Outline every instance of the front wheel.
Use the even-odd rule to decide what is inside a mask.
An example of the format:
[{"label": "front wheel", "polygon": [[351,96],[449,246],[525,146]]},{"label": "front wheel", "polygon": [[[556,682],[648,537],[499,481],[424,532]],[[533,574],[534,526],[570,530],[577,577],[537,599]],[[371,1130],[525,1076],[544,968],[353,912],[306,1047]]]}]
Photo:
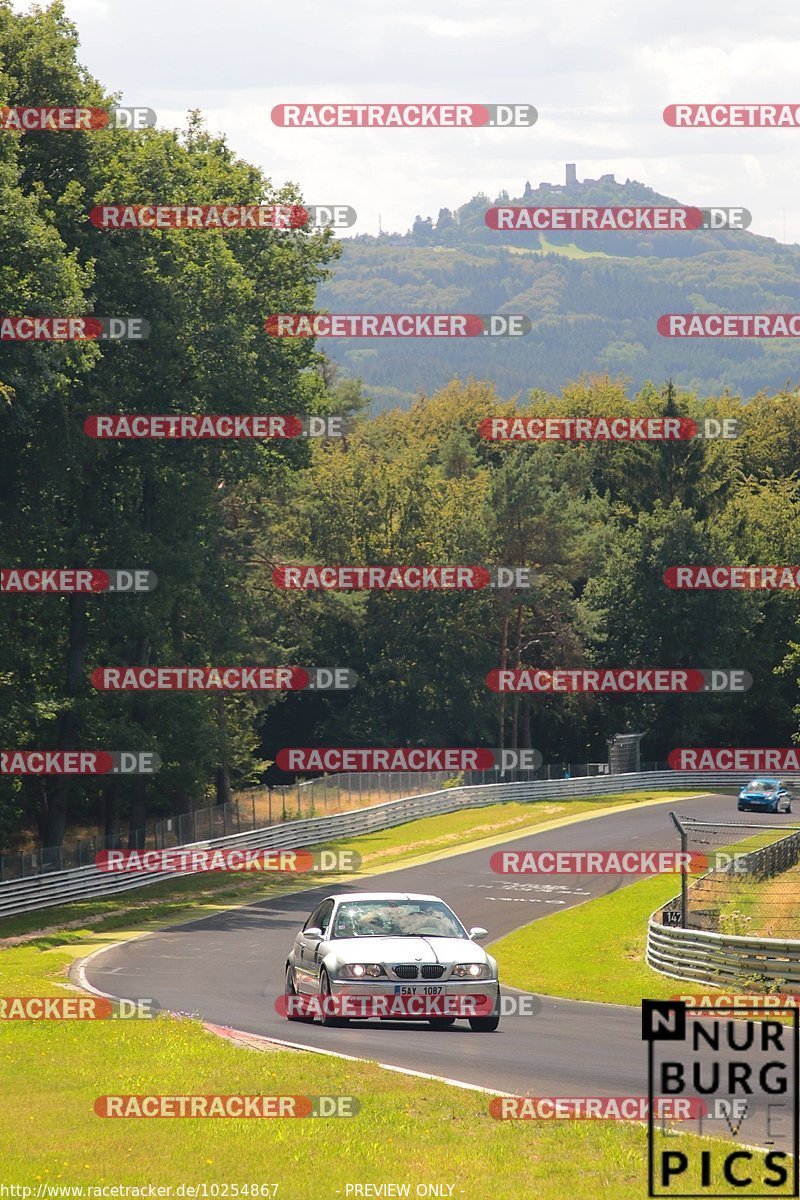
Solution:
[{"label": "front wheel", "polygon": [[327,1027],[340,1027],[348,1023],[347,1018],[332,1015],[333,1005],[333,999],[329,977],[324,966],[320,973],[320,980],[319,997],[321,1010],[320,1023]]},{"label": "front wheel", "polygon": [[310,1023],[314,1018],[295,1011],[299,997],[294,979],[293,972],[287,966],[285,981],[286,1018],[291,1021]]},{"label": "front wheel", "polygon": [[469,1017],[469,1024],[472,1030],[478,1032],[492,1032],[498,1029],[500,1017],[500,992],[498,987],[497,997],[494,1010],[490,1016],[482,1017]]}]

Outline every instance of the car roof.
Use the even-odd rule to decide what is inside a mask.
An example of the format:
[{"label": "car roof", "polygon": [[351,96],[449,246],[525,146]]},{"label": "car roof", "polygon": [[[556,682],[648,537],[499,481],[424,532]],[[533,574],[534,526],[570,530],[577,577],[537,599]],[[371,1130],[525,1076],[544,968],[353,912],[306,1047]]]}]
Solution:
[{"label": "car roof", "polygon": [[747,785],[754,783],[772,783],[777,784],[781,781],[776,777],[760,775],[752,778]]},{"label": "car roof", "polygon": [[408,900],[427,900],[440,901],[439,897],[433,895],[402,892],[359,892],[355,893],[340,893],[332,894],[327,898],[339,902],[351,901]]}]

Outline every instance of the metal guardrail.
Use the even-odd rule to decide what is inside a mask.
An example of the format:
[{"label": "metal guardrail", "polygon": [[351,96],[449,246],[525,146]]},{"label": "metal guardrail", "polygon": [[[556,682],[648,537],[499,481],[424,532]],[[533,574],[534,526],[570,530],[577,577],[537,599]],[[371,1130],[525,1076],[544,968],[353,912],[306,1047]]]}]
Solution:
[{"label": "metal guardrail", "polygon": [[[782,989],[800,987],[800,940],[771,938],[755,935],[723,934],[712,930],[664,925],[661,916],[665,911],[680,912],[681,895],[664,904],[649,917],[645,960],[650,967],[669,977],[719,987],[729,983],[754,990],[777,985]],[[796,831],[774,843],[745,854],[749,873],[759,880],[769,879],[795,865],[800,857],[800,834]],[[731,875],[733,863],[700,877],[699,884],[714,875]]]},{"label": "metal guardrail", "polygon": [[[676,772],[668,770],[626,774],[453,788],[324,817],[275,824],[262,829],[196,843],[197,847],[239,847],[273,849],[293,849],[386,829],[422,817],[507,801],[533,802],[550,799],[610,794],[630,791],[715,787],[747,781],[749,775],[724,772]],[[148,874],[146,878],[105,873],[93,865],[66,871],[58,871],[0,884],[0,918],[82,900],[104,898],[176,877],[174,872]]]},{"label": "metal guardrail", "polygon": [[800,990],[800,941],[731,935],[660,925],[657,912],[651,916],[648,926],[646,961],[649,966],[672,978],[686,980],[714,987],[765,980],[772,984],[779,984],[781,989]]}]

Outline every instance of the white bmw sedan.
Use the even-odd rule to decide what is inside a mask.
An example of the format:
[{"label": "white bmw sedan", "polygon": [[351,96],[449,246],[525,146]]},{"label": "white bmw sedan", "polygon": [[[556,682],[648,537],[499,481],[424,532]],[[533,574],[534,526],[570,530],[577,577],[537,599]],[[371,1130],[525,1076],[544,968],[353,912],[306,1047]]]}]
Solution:
[{"label": "white bmw sedan", "polygon": [[481,926],[467,930],[447,904],[438,897],[406,893],[353,893],[330,895],[317,906],[298,933],[285,965],[285,1014],[289,1020],[310,1020],[316,1017],[325,1025],[342,1025],[351,1020],[380,1019],[426,1020],[435,1028],[449,1027],[458,1019],[466,1019],[474,1031],[491,1032],[499,1025],[500,997],[497,962],[476,943],[488,934]]}]

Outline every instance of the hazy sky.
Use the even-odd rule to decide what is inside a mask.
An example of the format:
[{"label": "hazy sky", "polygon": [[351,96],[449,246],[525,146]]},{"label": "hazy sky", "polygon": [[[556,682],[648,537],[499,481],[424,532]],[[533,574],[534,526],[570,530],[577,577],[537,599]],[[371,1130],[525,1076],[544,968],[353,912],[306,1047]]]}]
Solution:
[{"label": "hazy sky", "polygon": [[[81,31],[81,59],[109,90],[122,90],[124,103],[155,108],[161,125],[182,125],[188,108],[201,108],[212,131],[224,131],[238,154],[261,165],[276,184],[295,180],[309,203],[351,204],[360,216],[353,232],[377,232],[379,213],[384,230],[406,230],[417,213],[435,216],[441,206],[456,207],[478,192],[520,194],[524,180],[563,182],[565,161],[576,161],[579,179],[613,171],[619,181],[631,176],[688,204],[741,205],[752,211],[754,232],[800,242],[800,129],[671,129],[662,122],[663,106],[676,102],[800,102],[800,9],[795,3],[677,0],[663,7],[636,0],[541,5],[532,0],[468,0],[447,4],[426,0],[280,4],[250,0],[66,0],[66,9]],[[538,108],[537,125],[509,130],[281,129],[270,124],[271,106],[289,101],[526,102]]]}]

